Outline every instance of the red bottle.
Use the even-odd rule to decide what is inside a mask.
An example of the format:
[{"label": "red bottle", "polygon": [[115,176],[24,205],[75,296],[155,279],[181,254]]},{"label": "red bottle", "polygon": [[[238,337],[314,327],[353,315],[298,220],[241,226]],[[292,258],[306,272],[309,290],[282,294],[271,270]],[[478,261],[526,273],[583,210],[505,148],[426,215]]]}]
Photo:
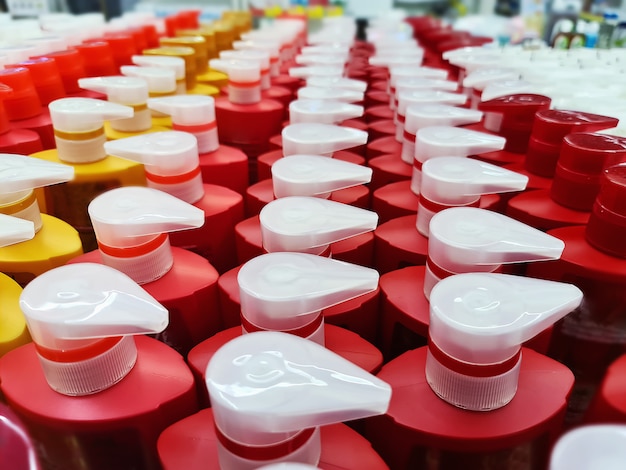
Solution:
[{"label": "red bottle", "polygon": [[202,226],[204,219],[203,211],[165,192],[143,187],[123,187],[108,191],[96,197],[89,205],[89,212],[98,241],[99,249],[75,258],[72,263],[86,262],[106,264],[124,272],[167,308],[170,313],[169,327],[157,337],[184,355],[195,345],[219,331],[221,327],[217,306],[217,270],[203,257],[184,249],[170,246],[168,232]]},{"label": "red bottle", "polygon": [[0,84],[3,84],[13,89],[12,95],[4,99],[4,104],[5,110],[13,128],[30,130],[36,132],[40,137],[44,150],[53,149],[55,145],[54,132],[50,115],[47,109],[43,107],[37,94],[29,69],[22,67],[0,70]]},{"label": "red bottle", "polygon": [[626,423],[626,402],[624,399],[624,392],[626,389],[625,379],[626,375],[626,355],[622,355],[609,366],[597,390],[589,407],[584,416],[584,424],[599,423]]},{"label": "red bottle", "polygon": [[506,213],[515,218],[543,230],[547,230],[570,225],[582,225],[587,223],[595,198],[599,192],[603,169],[626,160],[626,138],[594,133],[574,133],[566,136],[563,141],[552,184],[549,190],[534,191],[518,195],[508,201]]},{"label": "red bottle", "polygon": [[215,116],[215,101],[213,97],[198,95],[180,95],[157,98],[149,98],[148,103],[149,108],[171,116],[173,129],[193,134],[197,138],[201,172],[203,182],[211,184],[218,184],[244,195],[249,182],[248,167],[248,157],[240,149],[220,144]]},{"label": "red bottle", "polygon": [[10,124],[8,119],[6,110],[4,106],[4,100],[12,94],[12,89],[6,85],[0,84],[0,152],[20,154],[26,155],[43,150],[41,140],[38,134],[33,131],[25,129],[13,129]]},{"label": "red bottle", "polygon": [[429,339],[428,346],[407,352],[385,365],[377,376],[392,385],[392,401],[386,415],[367,419],[365,435],[391,468],[481,469],[493,464],[496,468],[513,468],[521,458],[529,468],[545,468],[551,444],[560,433],[567,399],[573,384],[572,372],[556,361],[520,346],[521,342],[529,339],[575,308],[581,301],[582,293],[572,285],[500,274],[472,273],[448,277],[437,284],[431,293]]},{"label": "red bottle", "polygon": [[38,457],[35,452],[34,445],[22,423],[12,410],[0,402],[0,462],[3,466],[10,465],[12,469],[19,470],[40,470],[41,468]]},{"label": "red bottle", "polygon": [[[164,431],[159,438],[158,449],[163,467],[167,470],[210,467],[214,468],[253,469],[266,464],[282,462],[296,462],[333,468],[386,468],[386,464],[373,452],[366,440],[351,440],[344,432],[332,433],[342,444],[342,457],[326,449],[331,443],[325,439],[326,428],[339,422],[380,414],[386,410],[390,396],[389,386],[375,377],[316,343],[291,335],[275,332],[255,332],[229,341],[212,358],[207,369],[207,386],[213,407],[177,423]],[[247,388],[251,393],[239,393],[240,387]],[[365,463],[359,453],[370,460]]]},{"label": "red bottle", "polygon": [[549,353],[554,358],[571,368],[576,378],[576,385],[568,407],[568,424],[579,423],[605,373],[608,366],[626,351],[626,336],[622,317],[618,313],[624,304],[624,286],[626,282],[626,254],[620,241],[623,236],[625,212],[623,208],[625,164],[621,164],[605,169],[602,184],[587,226],[564,227],[552,230],[547,233],[564,240],[565,248],[560,260],[539,266],[529,266],[528,275],[570,282],[578,286],[586,295],[580,307],[555,327]]},{"label": "red bottle", "polygon": [[188,249],[207,259],[220,273],[237,266],[234,239],[234,226],[244,218],[243,196],[223,186],[203,183],[201,174],[196,137],[186,132],[176,131],[151,133],[104,143],[107,154],[141,163],[145,166],[147,185],[170,194],[204,211],[204,224],[199,228],[170,234],[172,245]]},{"label": "red bottle", "polygon": [[20,300],[34,342],[11,351],[0,360],[0,376],[4,397],[28,429],[44,468],[82,469],[159,469],[156,451],[157,437],[163,429],[197,410],[193,377],[180,355],[162,343],[143,336],[132,337],[142,333],[155,333],[167,327],[168,311],[120,271],[103,266],[87,263],[60,267],[43,274],[30,283],[23,292]]},{"label": "red bottle", "polygon": [[237,279],[239,290],[241,325],[227,329],[204,341],[190,351],[187,361],[196,378],[201,402],[210,407],[205,385],[205,371],[210,359],[225,343],[238,336],[257,331],[283,331],[318,343],[371,373],[376,373],[382,364],[382,355],[379,350],[355,333],[343,328],[325,323],[323,310],[375,292],[378,284],[378,273],[372,269],[345,263],[318,256],[291,252],[264,254],[247,262],[238,270]]}]

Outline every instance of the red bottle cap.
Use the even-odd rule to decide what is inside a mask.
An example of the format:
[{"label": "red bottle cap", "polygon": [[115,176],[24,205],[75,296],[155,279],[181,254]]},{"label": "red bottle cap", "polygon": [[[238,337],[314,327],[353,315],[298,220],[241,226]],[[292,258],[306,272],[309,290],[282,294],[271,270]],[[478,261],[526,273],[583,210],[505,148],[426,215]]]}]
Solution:
[{"label": "red bottle cap", "polygon": [[554,201],[566,207],[582,211],[590,211],[600,189],[602,171],[608,167],[626,161],[626,138],[594,133],[576,133],[568,135],[564,138],[551,189],[551,196]]},{"label": "red bottle cap", "polygon": [[[149,48],[149,40],[147,36],[151,34],[150,30],[143,27],[135,27],[125,30],[124,33],[132,36],[134,41],[137,52],[140,53],[145,49]],[[158,46],[158,38],[157,40],[157,48]],[[155,34],[157,29],[154,29]]]},{"label": "red bottle cap", "polygon": [[8,97],[12,94],[12,89],[8,86],[0,83],[0,134],[6,133],[9,129],[9,123],[7,115],[4,106],[4,99]]},{"label": "red bottle cap", "polygon": [[166,37],[176,37],[176,31],[183,28],[181,18],[179,14],[171,15],[164,18],[164,22],[166,31]]},{"label": "red bottle cap", "polygon": [[35,58],[15,64],[4,66],[7,68],[13,68],[22,67],[27,68],[30,72],[36,91],[43,106],[47,106],[51,102],[57,99],[64,98],[66,94],[61,77],[58,65],[53,59],[45,57]]},{"label": "red bottle cap", "polygon": [[147,25],[143,25],[139,27],[142,29],[146,39],[147,43],[147,48],[154,48],[159,47],[159,34],[157,30],[155,25],[151,24]]},{"label": "red bottle cap", "polygon": [[532,130],[532,137],[543,142],[558,145],[562,143],[563,138],[570,133],[579,132],[595,132],[599,130],[612,128],[617,126],[619,120],[616,118],[589,113],[569,110],[543,109],[536,112]]},{"label": "red bottle cap", "polygon": [[115,75],[119,73],[118,67],[116,67],[111,46],[105,42],[89,42],[73,46],[80,54],[84,60],[85,76],[89,77],[100,76]]},{"label": "red bottle cap", "polygon": [[84,61],[78,50],[74,49],[66,49],[68,50],[59,51],[46,54],[45,57],[55,60],[66,93],[70,94],[80,92],[81,90],[78,85],[78,79],[86,76]]},{"label": "red bottle cap", "polygon": [[134,38],[131,34],[115,33],[106,33],[102,41],[108,43],[111,48],[115,64],[118,68],[124,65],[133,65],[132,56],[140,52]]},{"label": "red bottle cap", "polygon": [[524,93],[504,96],[479,103],[478,109],[486,113],[493,113],[493,116],[485,116],[485,128],[490,131],[498,133],[504,130],[531,130],[533,126],[535,115],[539,110],[548,109],[551,103],[551,99],[546,96],[534,94],[522,94]]},{"label": "red bottle cap", "polygon": [[595,201],[585,232],[587,241],[593,246],[599,250],[617,257],[626,258],[626,245],[624,241],[626,234],[626,164],[622,163],[605,169],[602,176],[600,191]]},{"label": "red bottle cap", "polygon": [[551,143],[535,138],[533,132],[529,140],[524,162],[524,166],[527,171],[536,175],[547,177],[553,177],[560,152],[561,147],[561,143]]},{"label": "red bottle cap", "polygon": [[0,83],[8,86],[13,89],[12,95],[4,99],[4,105],[8,118],[12,121],[30,118],[41,114],[42,109],[41,102],[37,94],[30,71],[27,68],[21,67],[0,70]]}]

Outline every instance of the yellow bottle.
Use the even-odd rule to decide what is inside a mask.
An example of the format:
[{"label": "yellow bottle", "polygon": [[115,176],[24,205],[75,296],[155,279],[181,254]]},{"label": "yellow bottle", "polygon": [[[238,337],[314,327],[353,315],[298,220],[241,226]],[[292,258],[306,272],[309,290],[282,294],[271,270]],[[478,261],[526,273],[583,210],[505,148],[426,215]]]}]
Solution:
[{"label": "yellow bottle", "polygon": [[83,252],[80,238],[76,230],[65,222],[47,214],[41,214],[35,193],[34,188],[52,185],[68,181],[74,177],[74,171],[71,166],[37,160],[27,156],[12,154],[0,154],[0,213],[30,221],[34,226],[35,236],[30,240],[22,243],[0,248],[0,271],[10,276],[21,285],[25,285],[35,277],[51,269],[62,265]]},{"label": "yellow bottle", "polygon": [[215,34],[213,30],[205,28],[196,30],[177,30],[177,38],[165,38],[161,39],[161,45],[179,45],[193,47],[197,55],[197,81],[203,84],[210,85],[219,89],[227,85],[228,81],[227,75],[223,73],[209,68],[208,64],[208,60],[218,57],[218,53],[215,40]]},{"label": "yellow bottle", "polygon": [[[0,357],[11,350],[29,342],[30,338],[25,319],[19,305],[19,300],[22,290],[21,286],[14,280],[5,274],[0,273]],[[35,235],[34,222],[0,214],[0,250],[4,247],[32,239]]]},{"label": "yellow bottle", "polygon": [[153,126],[150,111],[147,106],[148,92],[148,85],[143,78],[120,76],[106,76],[102,77],[96,77],[82,78],[78,80],[79,86],[84,89],[105,94],[110,102],[132,107],[134,112],[132,117],[124,119],[117,119],[110,122],[106,122],[104,127],[107,140],[113,140],[130,137],[141,134],[166,131],[165,127]]},{"label": "yellow bottle", "polygon": [[106,141],[103,121],[133,117],[133,108],[101,100],[85,98],[63,98],[50,103],[49,108],[55,133],[56,149],[34,153],[32,157],[52,162],[71,164],[74,168],[74,179],[65,183],[44,188],[47,212],[67,222],[79,232],[85,251],[91,251],[97,247],[87,208],[93,198],[103,192],[121,186],[145,186],[145,173],[142,165],[115,157],[107,156],[103,146]]}]

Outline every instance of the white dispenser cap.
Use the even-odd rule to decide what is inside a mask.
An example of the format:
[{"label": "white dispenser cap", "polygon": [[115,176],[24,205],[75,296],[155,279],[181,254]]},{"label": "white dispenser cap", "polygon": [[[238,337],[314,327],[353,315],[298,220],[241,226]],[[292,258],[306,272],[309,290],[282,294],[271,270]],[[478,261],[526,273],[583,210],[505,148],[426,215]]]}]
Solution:
[{"label": "white dispenser cap", "polygon": [[0,214],[0,247],[8,246],[32,239],[35,235],[35,227],[32,221],[19,218],[3,214]]},{"label": "white dispenser cap", "polygon": [[78,80],[79,86],[84,89],[106,94],[109,101],[120,104],[130,106],[144,104],[148,98],[148,85],[144,79],[136,77],[114,76],[106,76],[102,77],[96,77],[82,78]]},{"label": "white dispenser cap", "polygon": [[127,65],[120,68],[121,73],[126,76],[140,78],[146,81],[148,88],[149,94],[164,94],[175,93],[177,85],[176,82],[176,75],[173,69],[160,67],[131,66]]},{"label": "white dispenser cap", "polygon": [[327,44],[312,46],[306,46],[301,49],[301,54],[306,55],[335,55],[343,57],[348,58],[350,53],[350,46],[338,43],[334,44],[330,43],[331,44]]},{"label": "white dispenser cap", "polygon": [[445,69],[423,66],[401,66],[398,65],[394,66],[390,66],[389,70],[390,76],[390,84],[393,88],[398,79],[416,77],[438,79],[444,80],[448,78],[448,73]]},{"label": "white dispenser cap", "polygon": [[261,67],[258,61],[235,59],[210,59],[209,64],[210,68],[220,71],[228,75],[229,82],[228,89],[228,96],[230,102],[241,104],[247,104],[258,103],[261,99]]},{"label": "white dispenser cap", "polygon": [[271,458],[258,463],[294,461],[316,465],[319,460],[321,449],[317,427],[386,413],[391,397],[391,386],[320,345],[296,336],[278,332],[256,332],[233,339],[220,348],[210,360],[205,375],[215,421],[216,430],[224,442],[236,444],[243,451],[238,454],[233,453],[232,446],[222,443],[218,449],[221,467],[232,468],[242,462],[253,465],[254,456],[260,451]]},{"label": "white dispenser cap", "polygon": [[284,156],[299,154],[307,154],[331,156],[333,152],[365,144],[367,142],[368,132],[362,130],[334,125],[318,123],[300,123],[287,125],[282,131],[283,151]]},{"label": "white dispenser cap", "polygon": [[442,157],[429,160],[422,167],[421,185],[416,227],[421,234],[428,237],[430,220],[434,214],[446,207],[461,206],[467,206],[478,202],[481,195],[519,191],[524,191],[528,182],[528,177],[501,167],[477,160],[460,157]]},{"label": "white dispenser cap", "polygon": [[447,126],[430,126],[418,130],[416,134],[416,142],[415,157],[418,161],[423,163],[432,158],[447,156],[469,156],[503,149],[506,141],[503,137],[462,128]]},{"label": "white dispenser cap", "polygon": [[367,83],[363,81],[359,80],[342,77],[334,77],[312,76],[306,79],[306,85],[310,87],[333,88],[337,88],[362,93],[366,91],[367,87]]},{"label": "white dispenser cap", "polygon": [[484,67],[473,71],[464,77],[463,82],[463,86],[477,89],[478,90],[482,90],[490,83],[496,81],[519,79],[520,73],[514,69],[510,68],[494,67]]},{"label": "white dispenser cap", "polygon": [[538,334],[579,306],[583,293],[574,285],[525,277],[500,274],[471,273],[452,276],[443,280],[434,287],[430,297],[430,317],[428,353],[426,365],[426,378],[433,391],[446,402],[458,407],[475,411],[487,411],[503,407],[512,400],[516,392],[521,361],[521,344]]},{"label": "white dispenser cap", "polygon": [[83,98],[62,98],[52,102],[48,105],[55,134],[55,139],[59,159],[68,163],[88,163],[101,160],[106,157],[103,144],[106,140],[103,126],[105,120],[111,120],[129,118],[133,117],[133,108],[97,99]]},{"label": "white dispenser cap", "polygon": [[131,59],[133,63],[140,66],[165,68],[175,71],[175,80],[185,80],[185,61],[180,57],[167,56],[149,55],[133,55]]},{"label": "white dispenser cap", "polygon": [[167,233],[203,226],[205,218],[202,210],[162,191],[145,187],[122,187],[110,190],[94,198],[87,208],[91,219],[104,263],[125,273],[138,283],[143,284],[160,278],[171,269],[173,261]]},{"label": "white dispenser cap", "polygon": [[291,462],[285,462],[283,463],[273,464],[261,466],[256,470],[314,470],[320,468],[313,465],[303,464]]},{"label": "white dispenser cap", "polygon": [[427,89],[449,91],[457,90],[458,84],[450,80],[446,80],[420,77],[403,77],[395,81],[396,95],[402,91],[410,91],[414,90]]},{"label": "white dispenser cap", "polygon": [[552,450],[550,461],[549,470],[592,470],[596,469],[611,470],[620,470],[626,460],[626,425],[620,424],[595,424],[582,426],[567,432],[559,438]]},{"label": "white dispenser cap", "polygon": [[363,115],[364,110],[363,106],[355,105],[339,101],[325,100],[299,99],[292,101],[289,105],[289,116],[291,124],[309,122],[331,124],[339,123],[345,120],[359,117]]},{"label": "white dispenser cap", "polygon": [[367,167],[344,161],[316,155],[292,155],[277,160],[271,167],[274,196],[278,198],[292,196],[310,196],[327,198],[331,192],[371,182],[372,169]]},{"label": "white dispenser cap", "polygon": [[307,78],[313,76],[340,77],[344,74],[344,66],[333,66],[317,65],[315,66],[311,66],[293,67],[289,69],[289,75],[292,77],[303,78]]},{"label": "white dispenser cap", "polygon": [[132,335],[162,332],[168,325],[168,311],[127,276],[119,271],[103,265],[90,263],[76,263],[55,268],[38,276],[25,287],[20,297],[20,306],[24,314],[46,378],[51,388],[65,395],[88,395],[107,389],[124,378],[135,364],[137,352]]},{"label": "white dispenser cap", "polygon": [[548,87],[522,80],[515,79],[513,80],[509,80],[495,81],[487,84],[483,90],[481,96],[481,101],[486,101],[509,95],[526,93],[539,94],[544,94],[547,90]]},{"label": "white dispenser cap", "polygon": [[241,50],[228,50],[220,51],[219,55],[220,59],[229,60],[233,60],[252,61],[258,64],[262,74],[265,70],[269,71],[270,55],[268,51],[255,49],[243,49]]},{"label": "white dispenser cap", "polygon": [[264,248],[269,252],[289,251],[319,253],[323,252],[329,244],[374,230],[378,222],[378,215],[374,212],[332,201],[313,197],[291,196],[273,200],[263,207],[259,214],[263,244]]},{"label": "white dispenser cap", "polygon": [[276,252],[258,256],[247,262],[241,268],[237,277],[240,292],[242,317],[258,329],[291,332],[302,337],[309,337],[314,332],[304,335],[297,330],[315,321],[321,314],[322,310],[376,290],[379,278],[378,272],[372,269],[311,254],[283,252]]},{"label": "white dispenser cap", "polygon": [[422,105],[440,103],[438,104],[463,105],[467,100],[467,96],[460,93],[452,93],[440,90],[426,89],[416,90],[404,90],[397,93],[398,101],[398,113],[404,115],[406,114],[406,109],[408,106],[413,104]]},{"label": "white dispenser cap", "polygon": [[377,55],[369,57],[368,61],[370,65],[375,66],[387,67],[388,68],[394,66],[418,66],[422,64],[424,53],[424,49],[414,48],[408,48],[395,51],[390,47],[378,52],[377,50]]},{"label": "white dispenser cap", "polygon": [[325,87],[309,86],[304,86],[297,90],[297,99],[324,100],[340,101],[350,103],[358,102],[363,100],[364,93],[362,92],[344,88]]},{"label": "white dispenser cap", "polygon": [[158,98],[150,98],[147,103],[149,108],[171,116],[172,122],[175,129],[184,131],[192,134],[197,138],[198,152],[201,154],[212,152],[219,147],[219,141],[215,113],[215,101],[213,97],[201,95],[178,95]]},{"label": "white dispenser cap", "polygon": [[141,163],[145,166],[147,183],[149,187],[163,191],[191,204],[195,203],[204,196],[204,191],[199,164],[199,158],[196,138],[190,133],[178,131],[166,131],[139,135],[106,142],[105,147],[106,152],[110,155]]},{"label": "white dispenser cap", "polygon": [[450,57],[447,59],[449,63],[465,70],[469,73],[479,68],[490,67],[494,67],[500,65],[502,62],[502,57],[495,54],[486,54],[482,53],[474,54],[469,53],[465,54],[459,54],[458,56]]},{"label": "white dispenser cap", "polygon": [[327,66],[343,66],[346,62],[346,58],[336,55],[311,54],[305,55],[300,54],[295,57],[295,62],[300,65]]},{"label": "white dispenser cap", "polygon": [[42,221],[39,206],[32,189],[73,180],[74,174],[74,168],[68,165],[33,158],[16,154],[0,153],[0,206],[11,206],[15,211],[10,215],[33,222],[35,233],[42,228]]},{"label": "white dispenser cap", "polygon": [[482,111],[443,104],[428,104],[424,105],[409,105],[406,110],[405,131],[415,135],[419,129],[432,126],[449,126],[453,127],[480,122],[483,115]]}]

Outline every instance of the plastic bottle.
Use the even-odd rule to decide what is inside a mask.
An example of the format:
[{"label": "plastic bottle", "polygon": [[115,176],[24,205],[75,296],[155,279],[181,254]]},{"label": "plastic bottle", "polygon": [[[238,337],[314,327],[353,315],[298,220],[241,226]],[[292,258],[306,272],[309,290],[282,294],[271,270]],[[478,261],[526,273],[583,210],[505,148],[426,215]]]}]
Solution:
[{"label": "plastic bottle", "polygon": [[626,426],[613,424],[584,426],[568,432],[557,441],[551,453],[549,470],[585,470],[594,468],[617,469],[621,466],[626,458],[624,451],[624,444],[626,440]]},{"label": "plastic bottle", "polygon": [[392,385],[392,401],[386,415],[369,419],[366,423],[366,435],[391,468],[423,468],[434,464],[441,469],[456,468],[479,469],[492,464],[501,469],[525,464],[530,468],[544,468],[547,462],[551,443],[560,434],[567,397],[573,386],[573,376],[566,367],[553,360],[519,345],[548,327],[581,304],[582,292],[572,285],[503,274],[470,273],[451,276],[439,282],[431,292],[429,339],[428,345],[405,353],[385,365],[377,376]]},{"label": "plastic bottle", "polygon": [[98,241],[98,249],[73,259],[72,263],[88,262],[105,264],[124,272],[167,308],[170,313],[170,325],[158,338],[184,355],[195,345],[219,331],[221,325],[217,310],[216,285],[218,274],[216,270],[205,258],[182,248],[170,246],[168,233],[200,227],[204,222],[203,211],[165,192],[150,188],[138,187],[124,187],[108,191],[95,198],[89,205],[89,212]]},{"label": "plastic bottle", "polygon": [[0,152],[23,154],[28,154],[43,150],[41,140],[39,136],[36,132],[26,129],[14,129],[9,122],[4,104],[4,100],[12,94],[12,89],[6,85],[0,84]]},{"label": "plastic bottle", "polygon": [[555,327],[549,354],[569,367],[576,377],[576,385],[568,406],[567,424],[579,423],[609,365],[625,352],[626,337],[622,317],[615,312],[620,312],[624,303],[623,297],[625,254],[619,241],[623,234],[624,211],[621,202],[624,191],[624,173],[626,167],[623,163],[603,170],[601,188],[586,226],[581,225],[557,228],[547,232],[565,242],[565,249],[560,260],[540,266],[529,266],[528,275],[570,282],[578,286],[585,294],[584,301],[578,309]]},{"label": "plastic bottle", "polygon": [[[31,341],[26,325],[25,319],[19,307],[19,297],[22,291],[21,286],[14,280],[5,274],[0,273],[0,357],[15,348]],[[0,213],[0,254],[4,247],[29,240],[35,237],[34,222],[6,215]],[[2,462],[4,451],[0,445],[0,462]],[[7,431],[0,430],[0,435]],[[4,414],[1,410],[0,414]]]},{"label": "plastic bottle", "polygon": [[170,115],[173,129],[193,134],[197,138],[200,162],[200,166],[203,182],[210,184],[219,184],[235,191],[243,195],[248,187],[249,178],[248,173],[248,157],[239,149],[221,144],[220,145],[215,114],[215,99],[208,96],[191,96],[187,95],[158,98],[150,98],[147,105],[150,109]]},{"label": "plastic bottle", "polygon": [[23,286],[39,275],[55,267],[62,265],[83,252],[81,241],[76,230],[64,221],[50,215],[41,213],[34,189],[65,182],[73,179],[74,171],[71,166],[50,162],[35,160],[26,156],[14,154],[0,154],[0,213],[14,216],[33,222],[36,234],[32,240],[16,245],[0,248],[0,271],[10,276]]},{"label": "plastic bottle", "polygon": [[355,333],[334,325],[325,324],[323,310],[374,292],[377,288],[378,273],[371,269],[318,256],[291,252],[281,252],[261,255],[245,263],[238,271],[236,278],[239,286],[240,312],[241,325],[224,330],[199,344],[190,351],[187,360],[197,380],[201,402],[209,406],[208,396],[202,386],[206,380],[205,373],[207,364],[218,349],[235,337],[257,331],[281,331],[314,341],[324,346],[373,374],[382,366],[382,354],[372,345]]},{"label": "plastic bottle", "polygon": [[0,451],[0,462],[4,465],[9,465],[16,470],[41,470],[40,464],[34,449],[34,445],[22,423],[12,410],[4,404],[0,403],[0,434],[1,438]]},{"label": "plastic bottle", "polygon": [[51,162],[68,164],[74,166],[74,179],[66,183],[45,188],[44,192],[47,212],[67,222],[79,232],[85,252],[96,248],[95,238],[86,207],[96,195],[115,187],[133,185],[145,185],[144,169],[141,165],[106,155],[104,148],[105,136],[104,121],[131,117],[133,112],[132,108],[100,100],[85,98],[65,98],[52,102],[49,106],[55,132],[56,149],[34,153],[32,157]]},{"label": "plastic bottle", "polygon": [[237,266],[234,239],[234,226],[244,218],[243,196],[221,185],[203,183],[199,161],[197,141],[196,137],[190,133],[179,131],[168,131],[142,135],[104,143],[107,154],[144,164],[147,186],[166,192],[202,210],[204,214],[204,222],[201,227],[176,233],[170,235],[172,245],[185,248],[198,254],[209,261],[220,273]]},{"label": "plastic bottle", "polygon": [[[207,369],[206,376],[212,407],[179,422],[165,430],[161,435],[157,446],[164,470],[204,468],[208,466],[226,469],[251,469],[268,464],[291,461],[330,468],[387,468],[363,438],[354,439],[353,431],[340,422],[384,413],[390,398],[387,384],[314,342],[280,332],[256,332],[231,340],[214,355]],[[241,395],[236,391],[243,386],[252,393]]]},{"label": "plastic bottle", "polygon": [[38,277],[25,288],[20,298],[20,305],[26,318],[34,342],[13,350],[0,359],[0,375],[3,393],[8,403],[24,423],[31,435],[44,468],[78,469],[88,467],[92,469],[159,469],[155,446],[158,435],[166,426],[196,411],[197,405],[192,375],[180,355],[165,345],[141,334],[161,332],[168,324],[168,311],[128,277],[115,269],[90,263],[82,263],[59,267]]}]

